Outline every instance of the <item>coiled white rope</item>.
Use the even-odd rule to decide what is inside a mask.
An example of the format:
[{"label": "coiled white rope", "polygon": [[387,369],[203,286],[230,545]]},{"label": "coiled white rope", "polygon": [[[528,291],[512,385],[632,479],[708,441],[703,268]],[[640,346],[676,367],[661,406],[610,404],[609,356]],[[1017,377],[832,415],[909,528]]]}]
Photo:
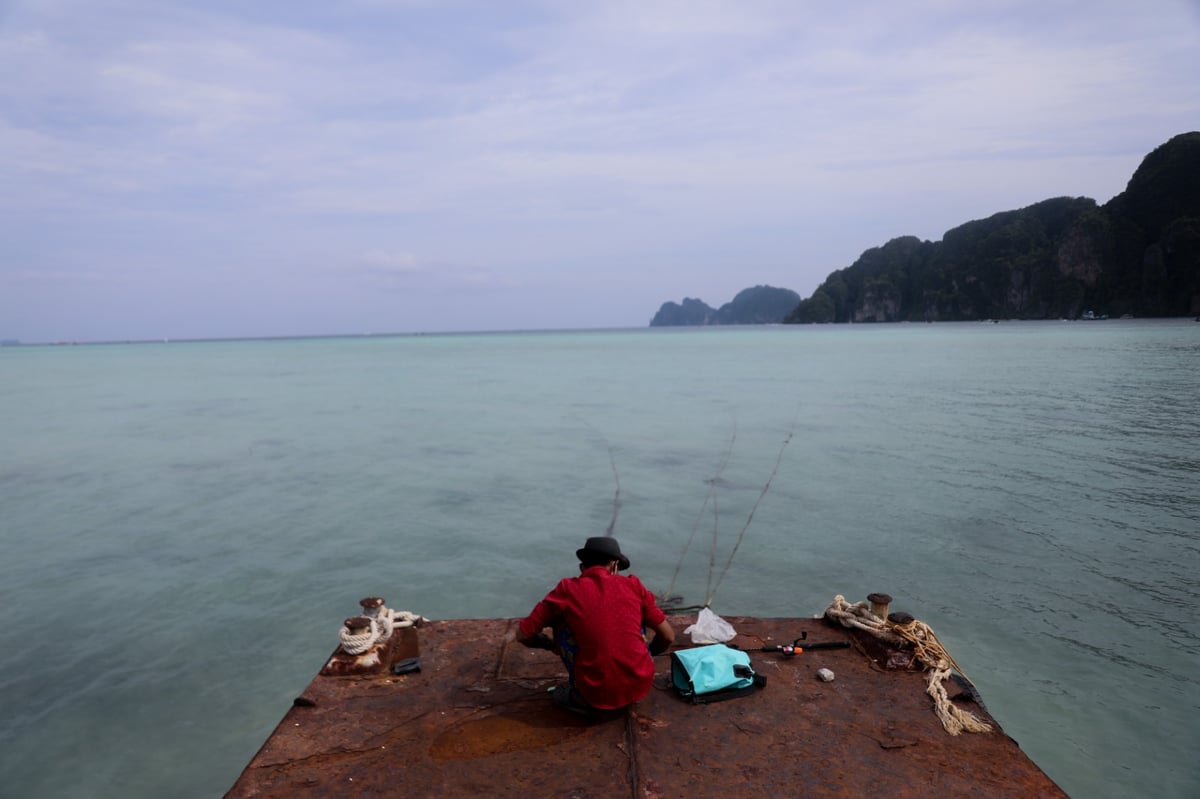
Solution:
[{"label": "coiled white rope", "polygon": [[376,624],[378,628],[377,633],[377,637],[374,643],[382,643],[387,641],[391,637],[394,625],[392,614],[394,612],[382,605],[377,608],[365,610],[363,615],[373,620]]},{"label": "coiled white rope", "polygon": [[419,623],[425,623],[430,620],[418,614],[407,611],[391,611],[394,628],[402,628],[411,627]]},{"label": "coiled white rope", "polygon": [[901,624],[893,623],[872,613],[868,602],[848,603],[842,595],[837,595],[825,612],[825,617],[839,622],[844,626],[863,630],[894,646],[908,645],[929,674],[926,691],[934,701],[935,710],[945,729],[952,737],[964,732],[989,732],[993,727],[971,713],[953,704],[950,700],[943,684],[950,676],[952,669],[970,681],[954,661],[930,627],[917,619]]},{"label": "coiled white rope", "polygon": [[347,627],[343,626],[339,631],[340,646],[345,653],[352,655],[357,655],[365,653],[371,649],[375,644],[379,634],[379,625],[374,619],[368,619],[369,623],[367,631],[357,634],[352,633]]},{"label": "coiled white rope", "polygon": [[852,604],[848,603],[842,595],[837,595],[830,606],[824,612],[825,617],[839,622],[846,627],[851,627],[866,631],[890,644],[900,645],[903,639],[888,630],[888,620],[878,617],[870,611],[870,604],[866,601],[862,601]]},{"label": "coiled white rope", "polygon": [[348,655],[358,655],[366,653],[374,646],[387,642],[395,629],[409,627],[428,621],[424,616],[407,611],[397,611],[381,606],[376,609],[366,611],[361,615],[369,621],[368,630],[354,635],[344,624],[339,631],[339,640],[341,648]]}]

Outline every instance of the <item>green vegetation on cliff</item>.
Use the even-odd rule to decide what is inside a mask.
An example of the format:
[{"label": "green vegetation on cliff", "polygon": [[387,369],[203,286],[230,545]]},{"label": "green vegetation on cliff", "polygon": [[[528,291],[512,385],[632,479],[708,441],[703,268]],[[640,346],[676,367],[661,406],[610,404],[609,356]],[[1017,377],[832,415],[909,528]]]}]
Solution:
[{"label": "green vegetation on cliff", "polygon": [[830,274],[811,296],[798,304],[784,319],[788,323],[965,320],[992,318],[1076,318],[1086,311],[1107,315],[1180,316],[1200,314],[1200,131],[1178,135],[1146,156],[1124,192],[1101,207],[1089,198],[1056,198],[968,223],[946,232],[939,243],[905,236],[864,252],[853,265]]}]

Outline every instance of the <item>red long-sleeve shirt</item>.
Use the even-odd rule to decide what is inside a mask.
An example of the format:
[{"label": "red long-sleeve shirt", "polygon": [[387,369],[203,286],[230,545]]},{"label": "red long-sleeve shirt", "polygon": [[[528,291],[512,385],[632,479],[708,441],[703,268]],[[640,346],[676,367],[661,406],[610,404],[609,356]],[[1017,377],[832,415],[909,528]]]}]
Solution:
[{"label": "red long-sleeve shirt", "polygon": [[579,577],[565,578],[536,605],[530,615],[519,623],[524,636],[534,636],[547,626],[557,629],[564,625],[570,628],[578,645],[574,668],[576,690],[593,707],[601,709],[620,708],[646,697],[651,687],[655,669],[644,638],[644,628],[656,626],[665,620],[665,615],[656,605],[654,598],[637,577],[610,574],[604,566],[593,566],[583,571]]}]

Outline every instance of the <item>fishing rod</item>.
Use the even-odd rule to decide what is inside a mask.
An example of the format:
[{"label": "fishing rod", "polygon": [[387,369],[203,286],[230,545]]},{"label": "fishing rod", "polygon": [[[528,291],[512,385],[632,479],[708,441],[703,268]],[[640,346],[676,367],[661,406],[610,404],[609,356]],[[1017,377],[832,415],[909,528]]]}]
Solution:
[{"label": "fishing rod", "polygon": [[747,651],[778,652],[789,658],[802,653],[807,650],[826,650],[848,648],[852,645],[847,641],[827,641],[801,644],[807,640],[807,631],[803,631],[800,637],[795,639],[791,644],[775,645],[768,645]]}]

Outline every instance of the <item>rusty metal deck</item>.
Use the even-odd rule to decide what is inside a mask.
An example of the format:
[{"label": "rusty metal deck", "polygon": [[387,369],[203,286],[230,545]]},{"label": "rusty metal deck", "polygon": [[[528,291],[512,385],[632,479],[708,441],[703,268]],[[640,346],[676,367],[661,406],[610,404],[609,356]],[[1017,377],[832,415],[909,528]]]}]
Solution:
[{"label": "rusty metal deck", "polygon": [[[954,700],[994,725],[993,733],[948,735],[935,715],[923,673],[884,669],[888,653],[873,642],[817,619],[732,618],[736,645],[746,649],[789,643],[806,631],[809,641],[850,640],[853,648],[807,652],[790,658],[776,653],[750,652],[755,669],[768,678],[765,688],[749,697],[702,706],[685,703],[671,690],[669,657],[656,657],[657,675],[650,695],[622,718],[592,724],[552,705],[547,689],[565,678],[561,664],[553,654],[512,643],[513,619],[435,621],[394,635],[374,673],[357,676],[317,675],[228,792],[227,797],[562,797],[583,798],[754,797],[1066,797],[984,710],[963,694]],[[392,660],[419,654],[422,671],[395,677],[388,668]],[[688,644],[682,631],[693,619],[671,616],[679,644]],[[815,673],[825,666],[837,679],[823,683]]]}]

